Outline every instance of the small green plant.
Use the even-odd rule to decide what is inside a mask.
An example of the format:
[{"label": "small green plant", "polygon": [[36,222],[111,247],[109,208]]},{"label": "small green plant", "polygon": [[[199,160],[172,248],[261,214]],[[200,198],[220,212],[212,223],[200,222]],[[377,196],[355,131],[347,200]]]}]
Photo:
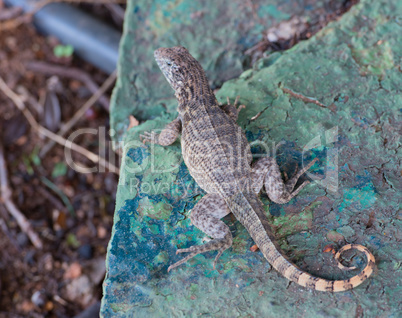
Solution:
[{"label": "small green plant", "polygon": [[32,154],[26,155],[24,155],[22,159],[27,171],[27,172],[29,175],[33,175],[34,173],[33,165],[34,166],[38,166],[42,163],[38,154],[39,152],[39,148],[37,147],[35,147],[31,153]]},{"label": "small green plant", "polygon": [[63,162],[60,162],[56,163],[53,169],[52,174],[52,178],[57,178],[57,177],[66,175],[67,171],[67,167],[65,163]]},{"label": "small green plant", "polygon": [[53,48],[53,52],[55,56],[59,58],[66,57],[71,57],[74,51],[74,50],[73,46],[69,45],[58,45]]},{"label": "small green plant", "polygon": [[73,233],[69,233],[66,238],[67,245],[74,248],[78,248],[81,244],[77,238]]}]

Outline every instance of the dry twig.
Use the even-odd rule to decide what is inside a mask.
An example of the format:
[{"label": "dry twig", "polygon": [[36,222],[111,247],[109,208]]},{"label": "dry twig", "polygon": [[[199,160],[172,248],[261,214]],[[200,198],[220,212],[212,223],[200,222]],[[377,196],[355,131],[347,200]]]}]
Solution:
[{"label": "dry twig", "polygon": [[12,234],[9,230],[6,222],[5,221],[7,218],[8,220],[8,214],[6,209],[5,206],[0,204],[0,227],[4,234],[6,235],[10,242],[13,246],[18,252],[21,252],[21,249],[17,242],[17,239]]},{"label": "dry twig", "polygon": [[250,118],[250,121],[254,121],[254,120],[258,119],[265,110],[263,110],[257,113],[257,114]]},{"label": "dry twig", "polygon": [[58,210],[63,212],[67,212],[67,208],[51,193],[46,189],[44,187],[40,186],[37,190],[40,194],[41,195],[45,198]]},{"label": "dry twig", "polygon": [[17,207],[11,199],[11,191],[9,187],[8,180],[6,164],[5,165],[4,150],[2,140],[0,140],[0,183],[1,195],[2,203],[4,204],[8,211],[14,218],[24,233],[26,233],[35,247],[42,250],[43,244],[37,233],[33,229],[32,225],[30,223],[26,218],[23,213],[19,211]]},{"label": "dry twig", "polygon": [[0,21],[12,19],[21,14],[22,12],[22,8],[17,7],[14,7],[6,9],[1,8],[0,15]]},{"label": "dry twig", "polygon": [[38,124],[30,111],[26,108],[24,103],[20,96],[10,89],[0,76],[0,90],[8,97],[12,100],[14,104],[24,115],[34,130],[35,130],[40,134],[44,136],[53,140],[63,146],[71,149],[83,155],[93,162],[96,163],[114,173],[119,174],[119,169],[114,165],[99,156],[72,142],[48,130],[42,126]]},{"label": "dry twig", "polygon": [[[69,67],[68,68],[56,65],[49,64],[44,62],[32,61],[25,64],[26,69],[48,75],[56,75],[61,77],[65,77],[77,80],[83,83],[88,89],[93,95],[99,90],[99,86],[94,82],[89,74],[77,68],[73,68]],[[105,110],[109,111],[109,107],[110,101],[106,96],[103,95],[99,97],[99,103],[103,106]]]},{"label": "dry twig", "polygon": [[[87,110],[110,88],[115,81],[116,77],[116,71],[114,71],[106,80],[102,85],[91,97],[88,101],[83,104],[80,108],[74,115],[66,124],[62,125],[61,129],[57,133],[57,135],[62,136],[66,134],[84,115]],[[42,149],[40,152],[40,157],[44,157],[51,148],[55,145],[56,141],[49,141]]]},{"label": "dry twig", "polygon": [[307,103],[313,103],[321,107],[326,108],[328,107],[318,101],[314,99],[306,97],[298,93],[296,93],[291,90],[286,88],[282,88],[282,91],[291,95],[296,98],[301,100]]},{"label": "dry twig", "polygon": [[115,22],[119,24],[120,25],[122,25],[124,21],[125,11],[124,9],[117,4],[109,3],[104,3],[105,7],[110,11]]}]

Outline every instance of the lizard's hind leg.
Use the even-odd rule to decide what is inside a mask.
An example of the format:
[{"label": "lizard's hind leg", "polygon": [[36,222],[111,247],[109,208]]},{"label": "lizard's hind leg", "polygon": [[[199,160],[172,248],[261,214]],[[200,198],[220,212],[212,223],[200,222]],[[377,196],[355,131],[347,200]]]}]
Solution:
[{"label": "lizard's hind leg", "polygon": [[227,225],[223,221],[219,220],[231,212],[230,211],[225,202],[218,194],[208,194],[202,198],[193,209],[190,216],[193,225],[194,225],[209,236],[213,238],[212,240],[202,245],[191,246],[190,248],[178,249],[176,253],[182,253],[189,252],[190,254],[181,260],[172,265],[168,269],[168,271],[186,262],[193,257],[198,254],[213,250],[218,250],[218,253],[214,261],[214,270],[218,260],[222,253],[232,245],[232,235]]},{"label": "lizard's hind leg", "polygon": [[252,170],[253,190],[257,193],[259,193],[264,183],[267,194],[271,201],[281,204],[287,203],[303,189],[310,181],[303,182],[295,191],[294,188],[299,178],[318,160],[315,159],[298,172],[289,180],[285,182],[282,180],[279,168],[274,158],[268,157],[264,157],[257,161],[252,166]]}]

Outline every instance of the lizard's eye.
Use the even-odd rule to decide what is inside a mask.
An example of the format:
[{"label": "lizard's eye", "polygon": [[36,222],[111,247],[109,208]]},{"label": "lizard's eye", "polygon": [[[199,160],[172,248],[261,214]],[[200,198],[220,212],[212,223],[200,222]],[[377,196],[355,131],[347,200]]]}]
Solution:
[{"label": "lizard's eye", "polygon": [[166,62],[167,66],[171,66],[173,64],[170,62]]}]

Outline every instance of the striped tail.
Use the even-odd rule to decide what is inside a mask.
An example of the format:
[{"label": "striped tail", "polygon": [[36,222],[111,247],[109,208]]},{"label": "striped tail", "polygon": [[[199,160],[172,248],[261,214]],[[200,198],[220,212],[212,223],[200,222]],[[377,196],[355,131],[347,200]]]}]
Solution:
[{"label": "striped tail", "polygon": [[359,274],[349,279],[343,280],[328,280],[314,276],[305,272],[292,263],[283,255],[279,252],[279,248],[267,219],[261,202],[255,194],[241,193],[226,201],[235,216],[245,227],[269,263],[281,274],[288,279],[300,285],[314,290],[334,292],[338,292],[351,289],[359,285],[369,277],[373,272],[375,265],[375,259],[372,253],[368,249],[361,245],[353,244],[349,244],[341,248],[335,255],[338,265],[342,269],[355,269],[355,267],[345,267],[339,261],[339,257],[343,252],[351,249],[355,249],[365,254],[367,259],[367,265]]}]

